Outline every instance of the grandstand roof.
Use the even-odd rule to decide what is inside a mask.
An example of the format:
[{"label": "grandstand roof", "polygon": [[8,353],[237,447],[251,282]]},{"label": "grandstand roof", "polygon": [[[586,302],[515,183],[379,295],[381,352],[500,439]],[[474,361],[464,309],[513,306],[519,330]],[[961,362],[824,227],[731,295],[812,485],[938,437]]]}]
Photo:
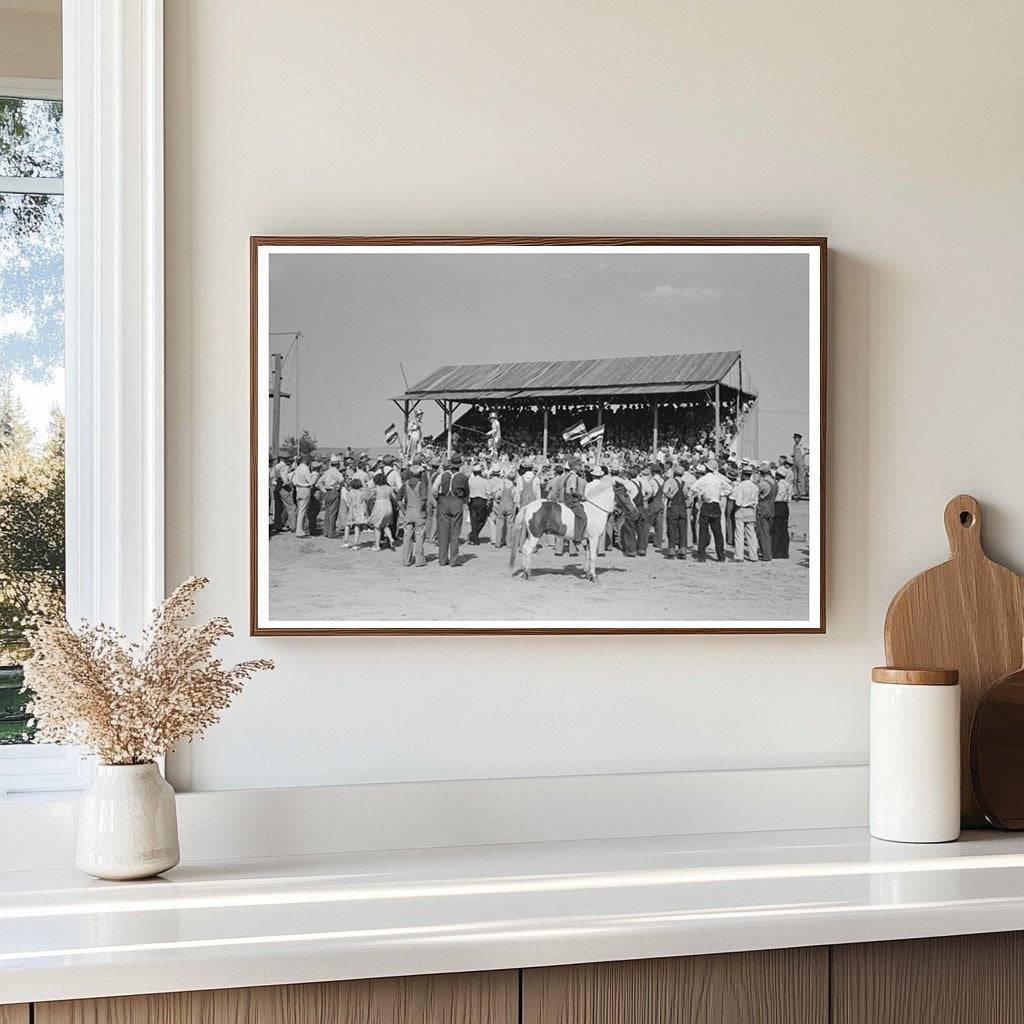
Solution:
[{"label": "grandstand roof", "polygon": [[577,360],[456,365],[442,366],[410,388],[395,400],[447,400],[464,402],[552,397],[567,397],[662,393],[666,394],[702,390],[724,380],[741,357],[740,351],[732,351]]}]

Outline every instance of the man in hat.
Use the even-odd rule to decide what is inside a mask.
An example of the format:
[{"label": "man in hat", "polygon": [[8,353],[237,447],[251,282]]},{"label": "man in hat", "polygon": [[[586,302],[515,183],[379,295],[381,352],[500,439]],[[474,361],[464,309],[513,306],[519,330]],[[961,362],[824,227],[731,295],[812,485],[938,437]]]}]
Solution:
[{"label": "man in hat", "polygon": [[773,558],[782,559],[788,559],[790,542],[789,521],[790,502],[793,490],[792,484],[785,472],[785,468],[781,467],[776,471],[777,485],[777,491],[775,497],[773,518],[771,528],[772,552]]},{"label": "man in hat", "polygon": [[638,524],[638,537],[637,554],[645,557],[647,547],[651,540],[651,532],[654,528],[653,546],[658,547],[660,543],[660,525],[659,520],[663,520],[664,503],[661,497],[661,483],[655,464],[649,463],[643,466],[637,479],[641,489],[641,518]]},{"label": "man in hat", "polygon": [[663,486],[662,493],[666,506],[667,545],[665,549],[665,558],[685,560],[687,556],[688,546],[687,540],[688,500],[690,496],[684,480],[684,474],[688,468],[688,463],[684,460],[673,467],[672,474]]},{"label": "man in hat", "polygon": [[[726,546],[735,547],[735,540],[736,522],[735,517],[736,507],[733,501],[731,490],[725,501],[723,525]],[[734,488],[740,479],[739,467],[734,459],[730,458],[725,462],[724,473]]]},{"label": "man in hat", "polygon": [[521,508],[541,498],[541,484],[532,460],[525,460],[520,465],[520,473],[516,482],[516,491],[517,505]]},{"label": "man in hat", "polygon": [[616,479],[616,514],[620,518],[619,541],[622,552],[627,557],[636,557],[638,540],[638,522],[640,518],[638,503],[642,502],[641,489],[635,469],[627,468]]},{"label": "man in hat", "polygon": [[503,473],[499,467],[495,472],[490,493],[492,512],[492,545],[496,548],[506,546],[509,542],[516,512],[516,502],[513,470],[509,469]]},{"label": "man in hat", "polygon": [[803,435],[799,433],[793,433],[794,443],[792,457],[794,470],[796,478],[795,482],[793,500],[799,501],[809,496],[807,465],[808,450],[803,446]]},{"label": "man in hat", "polygon": [[[339,455],[335,454],[330,456],[328,467],[316,482],[316,489],[321,500],[324,513],[323,530],[323,537],[331,539],[337,537],[336,527],[340,506],[341,491],[344,481],[340,468],[341,460]],[[344,524],[340,532],[344,534]]]},{"label": "man in hat", "polygon": [[[552,467],[552,474],[548,482],[546,495],[549,500],[555,501],[565,503],[565,483],[568,472],[568,466],[556,458]],[[560,557],[565,553],[566,538],[559,536],[554,539],[554,555]]]},{"label": "man in hat", "polygon": [[269,510],[270,526],[270,534],[273,535],[282,531],[286,525],[285,507],[281,493],[283,486],[278,467],[283,464],[272,453],[269,458],[268,477],[270,493],[270,506]]},{"label": "man in hat", "polygon": [[466,502],[469,496],[469,480],[461,470],[462,458],[456,453],[452,457],[448,468],[439,474],[434,484],[433,490],[437,500],[437,524],[438,562],[440,566],[457,566],[461,533],[463,522]]},{"label": "man in hat", "polygon": [[419,567],[426,565],[424,549],[429,488],[421,461],[417,457],[409,467],[405,475],[399,501],[400,512],[398,522],[403,534],[399,557],[400,564],[407,567],[414,563]]},{"label": "man in hat", "polygon": [[475,546],[480,544],[481,540],[480,533],[486,524],[489,513],[488,482],[483,473],[483,466],[476,462],[472,467],[469,479],[469,510],[470,526],[469,543]]},{"label": "man in hat", "polygon": [[577,554],[586,530],[587,518],[584,500],[586,481],[583,471],[582,464],[579,459],[572,459],[569,465],[569,469],[563,480],[563,500],[567,507],[574,513],[574,531],[572,542],[571,555]]},{"label": "man in hat", "polygon": [[321,508],[321,494],[317,488],[317,484],[324,468],[323,461],[314,458],[311,465],[311,473],[312,483],[307,514],[307,527],[310,537],[318,534],[318,524]]},{"label": "man in hat", "polygon": [[292,481],[292,475],[299,462],[296,458],[286,459],[282,457],[277,471],[281,483],[280,494],[284,509],[284,521],[281,530],[295,533],[296,528],[297,512],[294,487]]},{"label": "man in hat", "polygon": [[294,488],[296,511],[296,536],[301,538],[309,535],[308,524],[308,517],[311,495],[315,479],[308,463],[308,457],[300,454],[296,466],[291,475],[291,481]]},{"label": "man in hat", "polygon": [[760,561],[772,561],[772,522],[774,514],[774,508],[778,485],[771,472],[770,465],[767,461],[762,461],[755,479],[758,487],[759,497],[756,509],[756,530]]},{"label": "man in hat", "polygon": [[690,475],[692,479],[688,481],[692,497],[690,505],[691,546],[696,548],[698,542],[699,528],[699,513],[702,500],[696,490],[696,483],[707,471],[706,464],[698,459]]},{"label": "man in hat", "polygon": [[759,488],[753,480],[753,470],[746,464],[740,471],[740,481],[735,485],[731,494],[731,499],[735,506],[735,538],[734,557],[736,562],[742,562],[745,558],[750,561],[758,561],[758,550],[756,526],[756,511],[759,498]]},{"label": "man in hat", "polygon": [[496,411],[492,410],[489,414],[489,429],[486,436],[488,452],[492,458],[496,456],[501,443],[501,429],[499,420]]},{"label": "man in hat", "polygon": [[424,476],[428,486],[427,515],[426,538],[427,543],[433,544],[437,542],[437,501],[435,485],[441,472],[441,458],[435,454],[430,459],[429,468],[425,468]]},{"label": "man in hat", "polygon": [[719,472],[717,460],[707,459],[707,472],[696,482],[695,491],[700,502],[698,547],[696,557],[699,562],[706,561],[706,552],[711,536],[714,540],[717,561],[725,562],[724,543],[722,528],[722,513],[725,497],[732,491],[732,484],[724,475]]}]

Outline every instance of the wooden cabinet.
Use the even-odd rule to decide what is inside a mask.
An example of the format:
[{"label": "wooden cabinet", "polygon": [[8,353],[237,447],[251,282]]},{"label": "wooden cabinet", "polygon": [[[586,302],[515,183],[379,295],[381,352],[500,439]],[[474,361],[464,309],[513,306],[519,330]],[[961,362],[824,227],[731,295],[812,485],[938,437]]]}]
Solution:
[{"label": "wooden cabinet", "polygon": [[444,975],[165,994],[45,1003],[35,1005],[34,1024],[516,1024],[518,1017],[518,971]]},{"label": "wooden cabinet", "polygon": [[522,1024],[770,1024],[825,1024],[828,1020],[828,948],[816,947],[535,969],[522,972]]},{"label": "wooden cabinet", "polygon": [[1024,932],[792,949],[488,972],[138,996],[35,1004],[33,1017],[26,1006],[0,1006],[0,1024],[142,1024],[1024,1024]]},{"label": "wooden cabinet", "polygon": [[832,1024],[1024,1024],[1024,933],[995,933],[991,934],[832,946]]}]

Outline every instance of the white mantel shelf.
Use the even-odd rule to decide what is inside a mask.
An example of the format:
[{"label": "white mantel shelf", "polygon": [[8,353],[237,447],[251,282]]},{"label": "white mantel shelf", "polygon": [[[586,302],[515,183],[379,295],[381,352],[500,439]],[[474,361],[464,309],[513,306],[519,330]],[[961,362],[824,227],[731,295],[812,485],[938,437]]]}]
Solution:
[{"label": "white mantel shelf", "polygon": [[0,873],[0,1003],[520,967],[1024,929],[1024,836],[970,832],[957,844],[906,846],[873,841],[860,829],[823,830],[542,843],[184,864],[157,880],[131,884],[103,883],[67,870]]}]

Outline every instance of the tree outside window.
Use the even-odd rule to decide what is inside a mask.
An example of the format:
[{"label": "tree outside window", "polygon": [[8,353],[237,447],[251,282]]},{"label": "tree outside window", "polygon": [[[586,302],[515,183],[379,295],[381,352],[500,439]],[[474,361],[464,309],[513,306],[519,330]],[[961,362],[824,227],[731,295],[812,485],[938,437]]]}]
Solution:
[{"label": "tree outside window", "polygon": [[52,100],[0,97],[0,744],[21,743],[31,739],[31,722],[26,714],[20,665],[30,653],[24,628],[33,615],[63,610],[65,577],[63,367],[63,143],[61,102]]}]

